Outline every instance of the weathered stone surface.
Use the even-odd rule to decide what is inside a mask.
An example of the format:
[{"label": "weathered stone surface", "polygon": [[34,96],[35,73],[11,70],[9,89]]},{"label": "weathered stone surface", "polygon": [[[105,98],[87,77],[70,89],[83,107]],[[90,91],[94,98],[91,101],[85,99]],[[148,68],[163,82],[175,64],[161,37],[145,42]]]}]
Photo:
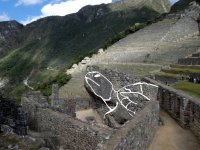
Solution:
[{"label": "weathered stone surface", "polygon": [[185,65],[200,65],[200,58],[190,57],[192,58],[183,58],[178,60],[178,64]]},{"label": "weathered stone surface", "polygon": [[179,124],[180,125],[185,128],[189,128],[197,137],[199,140],[200,142],[200,103],[199,99],[197,99],[186,94],[181,91],[176,90],[171,87],[161,84],[156,81],[149,78],[146,78],[143,80],[148,81],[159,86],[159,91],[158,98],[161,108],[165,110],[170,116],[176,120]]},{"label": "weathered stone surface", "polygon": [[22,111],[21,106],[16,105],[12,100],[8,100],[1,97],[0,100],[0,132],[9,133],[15,133],[21,135],[26,135],[27,133],[27,118],[26,114]]},{"label": "weathered stone surface", "polygon": [[128,122],[116,132],[112,135],[109,141],[104,145],[102,147],[103,150],[113,149],[118,150],[146,150],[148,147],[155,132],[158,125],[159,113],[159,105],[157,101],[152,101],[132,120]]},{"label": "weathered stone surface", "polygon": [[[93,126],[76,119],[71,117],[65,113],[62,112],[58,109],[53,109],[50,107],[43,106],[39,103],[32,98],[34,94],[34,92],[30,93],[28,93],[22,97],[22,106],[23,110],[27,113],[29,117],[28,120],[30,129],[34,130],[41,133],[48,132],[50,133],[44,136],[44,137],[48,146],[49,147],[53,147],[53,145],[57,145],[52,149],[56,149],[61,146],[65,149],[95,149],[95,148],[99,143],[104,142],[105,138],[106,137],[112,133],[112,129],[106,128],[101,128],[97,126]],[[67,104],[69,104],[68,101]],[[52,145],[53,142],[54,144]]]},{"label": "weathered stone surface", "polygon": [[[34,91],[24,94],[22,98],[22,107],[24,111],[28,114],[29,118],[28,117],[29,128],[34,130],[40,133],[39,137],[45,140],[45,146],[50,148],[54,150],[61,149],[80,149],[78,150],[87,149],[102,149],[105,144],[110,141],[111,143],[110,137],[116,137],[115,134],[117,134],[119,139],[117,148],[120,149],[125,144],[125,149],[136,147],[143,149],[147,148],[147,147],[158,124],[159,111],[158,106],[158,102],[154,100],[156,99],[155,92],[149,91],[149,93],[145,93],[148,89],[148,87],[144,87],[144,93],[153,100],[143,106],[140,106],[140,111],[137,112],[134,118],[128,118],[128,122],[125,117],[119,117],[115,114],[125,115],[126,117],[125,111],[118,108],[119,112],[116,111],[116,114],[112,113],[107,119],[107,124],[111,123],[110,127],[111,126],[117,129],[114,130],[104,125],[94,124],[89,124],[81,121],[75,118],[71,117],[66,113],[62,111],[60,107],[55,108],[48,105],[44,105],[46,102],[46,98],[42,96],[40,92],[34,92]],[[106,75],[108,75],[110,80],[115,84],[115,88],[120,88],[128,83],[133,83],[137,80],[130,79],[126,74],[117,72],[110,70],[104,70]],[[95,105],[99,109],[97,110],[103,118],[104,112],[106,111],[105,104],[101,104],[102,107],[99,108],[94,102],[86,103],[82,103],[80,98],[80,108],[78,109],[83,109],[83,106],[90,107]],[[65,99],[64,102],[66,101],[65,107],[69,110],[74,111],[75,107],[74,100],[69,100]],[[126,140],[128,143],[124,143],[125,134],[127,136]],[[69,105],[71,101],[73,106]],[[144,143],[143,137],[146,138]],[[124,130],[124,134],[120,133]],[[99,67],[94,67],[92,69],[97,68]],[[122,114],[118,113],[121,112]]]},{"label": "weathered stone surface", "polygon": [[[94,99],[94,107],[97,108],[105,107],[105,108],[104,112],[107,108],[107,113],[109,110],[107,106],[106,108],[105,102],[109,107],[113,107],[117,106],[115,110],[103,117],[107,117],[105,121],[106,124],[112,127],[117,127],[121,124],[122,125],[127,121],[132,119],[132,117],[144,108],[148,102],[145,98],[140,95],[135,95],[131,93],[127,93],[126,96],[129,98],[126,98],[119,93],[121,93],[130,91],[135,92],[140,92],[142,88],[143,93],[144,95],[154,101],[157,96],[157,88],[148,85],[144,85],[143,84],[141,88],[139,85],[132,86],[130,85],[134,83],[139,82],[139,79],[135,79],[131,78],[125,74],[115,71],[108,69],[103,70],[101,69],[97,66],[89,66],[87,69],[86,77],[85,82],[85,86],[87,90],[91,95]],[[91,74],[92,72],[90,71],[98,71],[102,76],[98,78],[94,78],[95,74]],[[94,82],[89,79],[91,78],[100,85],[98,87]],[[126,104],[129,107],[125,108]],[[109,101],[104,102],[105,100],[106,99]],[[131,103],[134,102],[138,104]]]}]

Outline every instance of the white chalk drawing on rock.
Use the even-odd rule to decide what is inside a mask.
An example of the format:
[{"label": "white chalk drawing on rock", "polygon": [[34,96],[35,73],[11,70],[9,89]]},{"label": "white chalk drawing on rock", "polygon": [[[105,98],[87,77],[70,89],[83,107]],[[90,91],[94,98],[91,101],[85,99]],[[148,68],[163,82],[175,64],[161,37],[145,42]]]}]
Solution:
[{"label": "white chalk drawing on rock", "polygon": [[[92,71],[85,74],[85,80],[87,84],[91,89],[94,94],[103,100],[103,101],[109,110],[109,111],[104,114],[104,119],[106,115],[116,110],[118,106],[119,105],[123,106],[128,112],[131,116],[135,115],[136,113],[136,111],[132,110],[129,108],[127,108],[131,105],[138,105],[138,103],[133,101],[135,100],[128,96],[130,94],[134,95],[136,97],[140,96],[144,98],[145,100],[150,101],[150,99],[146,96],[144,95],[143,86],[144,85],[150,86],[157,87],[156,85],[144,82],[139,82],[132,84],[127,85],[118,90],[115,90],[111,81],[110,81],[103,75],[100,72],[96,71]],[[116,94],[117,100],[116,105],[114,106],[109,106],[107,102],[111,101],[112,95],[113,93]],[[133,91],[134,87],[137,87],[135,86],[139,86],[139,91]]]}]

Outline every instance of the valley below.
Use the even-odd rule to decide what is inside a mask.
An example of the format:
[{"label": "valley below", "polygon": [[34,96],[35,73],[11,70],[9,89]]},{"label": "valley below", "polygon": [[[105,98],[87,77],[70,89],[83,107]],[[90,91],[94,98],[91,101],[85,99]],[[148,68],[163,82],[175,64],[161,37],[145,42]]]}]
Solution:
[{"label": "valley below", "polygon": [[[199,150],[200,146],[200,47],[200,5],[198,1],[187,1],[181,0],[170,7],[169,1],[127,0],[106,5],[86,6],[77,13],[61,17],[47,17],[24,26],[15,22],[12,44],[7,41],[0,39],[0,77],[0,88],[2,95],[0,102],[0,149],[33,150],[56,150],[91,149],[104,150],[108,149],[159,150]],[[4,28],[0,27],[0,34],[9,22],[4,23]]]}]

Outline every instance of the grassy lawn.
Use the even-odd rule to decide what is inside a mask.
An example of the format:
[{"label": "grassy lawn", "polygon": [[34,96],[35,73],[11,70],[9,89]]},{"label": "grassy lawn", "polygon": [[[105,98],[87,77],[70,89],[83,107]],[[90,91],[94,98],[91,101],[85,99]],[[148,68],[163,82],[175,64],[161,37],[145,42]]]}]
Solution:
[{"label": "grassy lawn", "polygon": [[200,73],[200,69],[194,68],[176,68],[173,67],[169,69],[176,72],[184,73],[186,72],[195,73]]},{"label": "grassy lawn", "polygon": [[158,72],[160,73],[157,73],[157,75],[166,77],[170,78],[174,78],[179,79],[183,77],[188,77],[183,75],[178,74],[174,74],[162,72]]},{"label": "grassy lawn", "polygon": [[196,97],[200,99],[200,84],[196,84],[185,81],[180,81],[176,83],[173,87],[176,89],[181,90],[191,95],[192,96]]}]

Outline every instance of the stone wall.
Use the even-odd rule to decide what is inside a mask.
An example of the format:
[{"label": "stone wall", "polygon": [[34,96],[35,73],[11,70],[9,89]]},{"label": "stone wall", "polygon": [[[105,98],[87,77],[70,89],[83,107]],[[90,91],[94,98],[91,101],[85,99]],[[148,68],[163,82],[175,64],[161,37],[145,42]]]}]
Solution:
[{"label": "stone wall", "polygon": [[53,134],[58,139],[60,147],[63,147],[63,149],[78,150],[88,150],[95,149],[98,145],[99,143],[103,143],[106,139],[112,132],[112,130],[101,128],[96,126],[96,127],[93,126],[80,121],[75,119],[76,118],[71,118],[65,115],[58,112],[54,112],[48,109],[39,109],[36,115],[36,120],[37,124],[38,132],[47,132],[51,131]]},{"label": "stone wall", "polygon": [[190,57],[192,58],[183,58],[178,60],[178,64],[183,65],[200,65],[200,58]]},{"label": "stone wall", "polygon": [[8,100],[1,97],[0,100],[0,132],[9,133],[15,133],[19,135],[26,135],[27,133],[27,119],[26,114],[22,111],[21,107],[15,104],[12,100]]},{"label": "stone wall", "polygon": [[[92,107],[95,109],[101,108],[105,108],[103,112],[104,112],[102,117],[103,117],[105,113],[109,111],[102,99],[94,93],[94,91],[98,92],[98,95],[105,97],[110,100],[106,103],[107,105],[112,107],[117,105],[117,103],[121,103],[120,98],[122,99],[121,95],[119,93],[119,98],[117,98],[117,94],[116,94],[119,89],[122,91],[126,89],[130,89],[129,90],[141,92],[142,87],[144,95],[151,99],[155,95],[157,95],[157,88],[145,85],[139,86],[137,85],[124,88],[125,86],[138,82],[140,82],[140,80],[136,78],[135,79],[130,77],[124,73],[121,73],[117,71],[114,71],[110,69],[101,69],[97,66],[88,66],[87,68],[87,72],[96,71],[97,71],[101,74],[99,78],[93,78],[93,75],[88,75],[87,77],[92,79],[100,85],[100,88],[87,82],[85,82],[85,86],[87,90],[90,94],[93,99]],[[135,95],[129,94],[128,97],[134,102],[139,103],[136,105],[132,103],[128,101],[130,100],[124,98],[122,103],[118,105],[116,109],[110,113],[111,114],[106,115],[107,121],[105,121],[106,125],[110,126],[111,127],[116,127],[121,125],[128,120],[133,119],[131,115],[130,116],[131,111],[136,113],[136,114],[145,107],[148,102],[144,97],[140,96],[135,97]],[[128,106],[129,112],[122,104],[126,105],[126,104],[131,104]],[[105,79],[105,78],[110,81],[108,83]],[[93,86],[93,90],[92,91],[91,86]]]},{"label": "stone wall", "polygon": [[93,101],[91,99],[85,98],[77,98],[72,100],[76,102],[76,109],[75,107],[76,111],[79,111],[91,108]]},{"label": "stone wall", "polygon": [[200,142],[200,100],[190,96],[181,91],[173,89],[174,88],[161,84],[156,81],[149,78],[147,78],[143,79],[147,82],[149,82],[155,84],[159,86],[158,96],[158,100],[160,104],[160,107],[163,109],[183,127],[185,128],[189,128],[197,137],[199,140]]},{"label": "stone wall", "polygon": [[159,75],[155,75],[155,80],[159,81],[166,84],[172,84],[176,82],[177,81],[179,80],[175,78],[171,78],[166,76]]},{"label": "stone wall", "polygon": [[[47,108],[42,108],[36,103],[32,104],[29,100],[24,97],[23,102],[24,109],[28,108],[27,113],[33,113],[29,108],[32,108],[36,111],[33,118],[35,122],[35,130],[41,133],[48,133],[54,141],[50,142],[58,144],[57,148],[60,148],[73,150],[77,149],[82,150],[82,149],[86,150],[93,149],[123,149],[127,149],[127,150],[131,149],[146,150],[153,136],[158,124],[159,108],[157,101],[152,101],[141,111],[131,120],[117,130],[114,130],[110,128],[104,128],[97,126],[90,125],[86,123],[80,121],[74,118],[72,118],[62,113],[57,112],[51,110]],[[115,140],[117,137],[118,141]],[[55,141],[59,141],[57,143]]]},{"label": "stone wall", "polygon": [[[61,111],[52,110],[50,106],[45,106],[44,103],[39,103],[40,100],[35,101],[34,94],[33,92],[28,94],[23,95],[22,100],[22,107],[24,111],[28,114],[28,117],[29,129],[42,133],[47,133],[49,134],[44,136],[44,137],[52,140],[48,143],[54,143],[56,148],[54,149],[60,148],[74,150],[87,150],[94,149],[99,146],[97,145],[100,143],[104,143],[105,140],[112,134],[113,130],[114,129],[108,128],[106,128],[98,126],[94,126],[90,124],[85,123],[64,113],[59,112]],[[35,97],[42,98],[39,96],[39,93],[35,92],[36,93]]]},{"label": "stone wall", "polygon": [[[153,136],[158,124],[159,112],[159,108],[158,101],[155,100],[157,96],[157,87],[151,91],[146,87],[143,88],[146,89],[142,92],[148,91],[147,97],[148,97],[152,100],[150,102],[146,102],[145,105],[138,109],[136,115],[135,115],[127,121],[127,120],[115,128],[111,128],[105,125],[105,124],[87,123],[81,121],[76,118],[72,117],[66,113],[59,110],[47,104],[46,97],[42,96],[40,92],[34,91],[24,94],[21,101],[23,110],[28,114],[29,129],[39,132],[45,141],[47,146],[54,150],[61,149],[79,150],[102,149],[135,149],[146,150]],[[133,83],[138,81],[130,78],[125,74],[110,70],[101,70],[104,75],[109,78],[110,81],[114,84],[116,89],[120,88],[129,83]],[[92,101],[89,103],[83,103],[79,102],[80,110],[84,106],[89,107],[94,105]],[[89,69],[99,69],[93,66]],[[103,115],[106,113],[101,111]],[[70,100],[66,103],[69,104]],[[119,111],[122,113],[124,111]],[[114,113],[118,113],[117,111]]]},{"label": "stone wall", "polygon": [[146,150],[148,147],[150,143],[158,125],[159,111],[159,105],[157,101],[153,101],[147,105],[134,119],[128,122],[120,129],[112,135],[110,140],[102,147],[102,149],[107,150],[113,149],[118,150]]}]

